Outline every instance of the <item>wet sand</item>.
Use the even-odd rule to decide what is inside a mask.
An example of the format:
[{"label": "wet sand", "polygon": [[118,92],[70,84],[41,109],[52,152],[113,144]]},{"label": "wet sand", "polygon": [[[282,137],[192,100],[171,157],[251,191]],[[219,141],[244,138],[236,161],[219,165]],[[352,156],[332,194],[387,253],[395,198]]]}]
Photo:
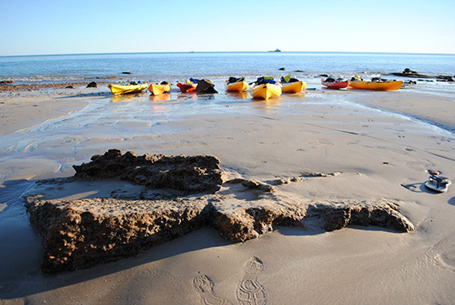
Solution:
[{"label": "wet sand", "polygon": [[[455,177],[455,137],[453,133],[455,106],[453,85],[419,86],[394,92],[338,91],[322,90],[315,84],[308,84],[318,90],[264,102],[225,93],[219,83],[220,94],[212,96],[183,95],[174,91],[163,102],[145,95],[113,99],[100,88],[95,92],[79,88],[73,93],[1,97],[0,110],[2,115],[0,143],[0,243],[0,299],[3,304],[199,304],[451,304],[455,298],[455,188],[452,184],[446,194],[434,194],[422,186],[428,177],[427,169],[439,170],[453,181]],[[307,172],[341,172],[334,177],[313,177],[284,186],[279,193],[287,198],[298,201],[337,203],[391,201],[397,204],[401,212],[417,227],[414,233],[397,233],[384,228],[356,226],[332,232],[313,226],[298,228],[282,227],[257,239],[235,245],[222,239],[214,229],[205,228],[151,249],[135,257],[78,271],[45,276],[40,270],[41,248],[39,237],[29,223],[21,196],[41,192],[50,198],[67,198],[106,197],[119,188],[134,195],[135,187],[99,182],[82,182],[70,188],[60,184],[46,188],[34,182],[46,178],[70,177],[75,173],[71,165],[88,161],[92,155],[103,153],[111,148],[146,153],[215,155],[220,159],[223,170],[231,175],[262,180],[299,176]],[[246,204],[251,198],[240,192],[234,192],[232,204]]]}]

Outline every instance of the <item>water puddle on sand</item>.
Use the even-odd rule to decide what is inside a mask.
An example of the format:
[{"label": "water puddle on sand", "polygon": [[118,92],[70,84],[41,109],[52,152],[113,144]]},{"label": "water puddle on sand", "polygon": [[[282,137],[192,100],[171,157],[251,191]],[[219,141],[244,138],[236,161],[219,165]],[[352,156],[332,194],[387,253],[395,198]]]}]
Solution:
[{"label": "water puddle on sand", "polygon": [[14,181],[6,181],[0,187],[0,202],[5,206],[0,213],[0,251],[0,293],[12,290],[21,280],[24,276],[39,272],[39,268],[41,259],[41,247],[40,238],[29,223],[28,216],[23,205],[22,196],[33,183],[26,180],[18,180]]}]

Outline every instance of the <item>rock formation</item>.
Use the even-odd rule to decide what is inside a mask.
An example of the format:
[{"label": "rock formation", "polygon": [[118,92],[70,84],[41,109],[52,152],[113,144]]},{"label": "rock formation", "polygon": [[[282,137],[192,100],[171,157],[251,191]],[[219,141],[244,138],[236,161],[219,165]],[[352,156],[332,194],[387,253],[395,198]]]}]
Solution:
[{"label": "rock formation", "polygon": [[188,193],[200,193],[207,192],[214,193],[221,187],[222,181],[222,172],[220,168],[220,163],[218,158],[210,156],[176,156],[168,157],[164,155],[156,155],[148,154],[139,156],[131,152],[123,154],[118,150],[113,149],[106,152],[103,156],[97,155],[93,156],[90,163],[85,163],[79,166],[72,166],[76,171],[76,177],[81,177],[95,179],[106,179],[119,178],[131,181],[135,183],[144,185],[150,188],[169,188],[184,191]]},{"label": "rock formation", "polygon": [[414,230],[413,224],[397,211],[397,207],[393,203],[385,202],[387,203],[372,205],[373,206],[359,204],[349,205],[332,205],[328,206],[320,205],[310,205],[308,209],[308,215],[322,217],[324,229],[328,231],[338,230],[344,228],[348,225],[375,226],[387,227],[402,232],[409,232]]},{"label": "rock formation", "polygon": [[41,236],[44,250],[42,268],[44,272],[56,272],[66,270],[77,270],[135,255],[142,251],[205,226],[210,226],[218,230],[221,236],[233,242],[243,242],[273,231],[275,226],[290,226],[303,227],[308,217],[316,217],[322,220],[321,226],[326,230],[331,231],[341,229],[351,224],[366,226],[371,225],[386,227],[402,232],[414,231],[413,225],[390,204],[363,205],[359,204],[351,206],[346,205],[318,204],[314,205],[262,206],[239,208],[237,210],[227,211],[211,203],[213,194],[200,197],[182,198],[170,200],[142,200],[102,199],[98,198],[74,200],[40,200],[30,197],[27,207],[32,225],[37,229]]},{"label": "rock formation", "polygon": [[412,70],[408,68],[406,68],[401,72],[397,72],[391,73],[391,75],[407,77],[416,78],[435,78],[440,81],[443,81],[454,82],[454,80],[452,76],[446,75],[432,75],[422,74]]},{"label": "rock formation", "polygon": [[[43,250],[42,270],[49,273],[67,270],[76,270],[133,256],[156,245],[176,238],[205,226],[209,226],[218,230],[221,236],[233,242],[244,242],[272,231],[277,226],[305,226],[307,219],[311,219],[311,224],[320,223],[319,226],[329,231],[341,229],[351,224],[364,226],[371,225],[386,227],[402,232],[414,231],[412,223],[399,213],[395,204],[387,202],[368,203],[348,202],[344,203],[322,202],[314,203],[290,197],[264,182],[239,178],[226,181],[223,186],[217,157],[205,156],[187,157],[183,156],[169,157],[162,155],[150,155],[138,156],[130,152],[123,154],[117,150],[110,150],[102,156],[92,156],[92,162],[75,167],[77,177],[103,179],[119,177],[154,188],[159,187],[173,188],[187,192],[207,192],[203,194],[155,200],[144,200],[101,198],[91,198],[75,200],[44,200],[36,196],[28,198],[26,206],[31,222],[42,238]],[[281,180],[271,182],[282,187],[288,183],[302,181],[294,177],[281,184]],[[331,177],[331,174],[314,173],[305,176]],[[248,197],[238,198],[240,193]]]}]

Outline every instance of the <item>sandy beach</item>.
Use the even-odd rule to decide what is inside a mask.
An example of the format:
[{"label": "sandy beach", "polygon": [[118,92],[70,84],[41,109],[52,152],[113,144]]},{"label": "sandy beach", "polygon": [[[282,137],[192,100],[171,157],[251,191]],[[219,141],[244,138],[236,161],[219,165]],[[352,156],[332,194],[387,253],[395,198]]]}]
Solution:
[{"label": "sandy beach", "polygon": [[[455,184],[445,194],[434,193],[425,188],[429,170],[435,170],[455,181],[455,85],[448,83],[419,83],[414,87],[392,92],[374,92],[355,90],[332,91],[320,88],[319,79],[308,80],[308,87],[316,89],[267,101],[252,101],[250,97],[226,93],[220,80],[215,80],[218,95],[180,94],[174,89],[165,101],[147,94],[116,98],[111,96],[107,88],[62,90],[25,94],[1,93],[0,102],[0,304],[308,304],[455,304]],[[304,223],[302,227],[275,227],[274,231],[243,243],[232,243],[222,238],[215,229],[207,227],[152,248],[136,256],[82,270],[49,274],[41,272],[42,249],[40,237],[30,223],[24,204],[24,196],[42,194],[48,199],[74,199],[111,196],[113,191],[120,190],[132,196],[137,192],[136,186],[124,182],[94,181],[77,181],[68,185],[41,181],[47,179],[72,177],[75,173],[72,167],[89,161],[92,155],[102,154],[112,148],[143,154],[190,155],[209,155],[218,157],[227,176],[265,181],[302,177],[297,181],[276,186],[275,198],[305,205],[323,203],[327,205],[390,202],[414,225],[416,231],[404,233],[376,226],[352,226],[329,233],[317,224]],[[246,193],[224,185],[219,192],[228,199],[223,204],[234,206],[249,205],[252,198]],[[338,173],[324,177],[309,176],[305,173]]]}]

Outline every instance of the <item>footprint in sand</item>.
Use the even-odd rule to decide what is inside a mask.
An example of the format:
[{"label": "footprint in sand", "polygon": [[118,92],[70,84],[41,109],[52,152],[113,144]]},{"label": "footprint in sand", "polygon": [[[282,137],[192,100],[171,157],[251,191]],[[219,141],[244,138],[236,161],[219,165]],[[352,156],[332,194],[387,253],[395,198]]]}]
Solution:
[{"label": "footprint in sand", "polygon": [[193,284],[195,289],[199,294],[201,298],[202,305],[225,305],[230,304],[225,300],[215,295],[213,288],[214,284],[210,278],[205,275],[197,275],[193,280]]},{"label": "footprint in sand", "polygon": [[447,252],[449,253],[445,253],[435,254],[434,259],[437,265],[442,268],[448,271],[455,273],[455,253],[451,252]]},{"label": "footprint in sand", "polygon": [[263,305],[267,304],[267,300],[264,288],[257,280],[257,275],[263,271],[264,267],[263,263],[259,258],[253,257],[247,264],[244,277],[238,286],[236,293],[237,299],[240,305]]}]

